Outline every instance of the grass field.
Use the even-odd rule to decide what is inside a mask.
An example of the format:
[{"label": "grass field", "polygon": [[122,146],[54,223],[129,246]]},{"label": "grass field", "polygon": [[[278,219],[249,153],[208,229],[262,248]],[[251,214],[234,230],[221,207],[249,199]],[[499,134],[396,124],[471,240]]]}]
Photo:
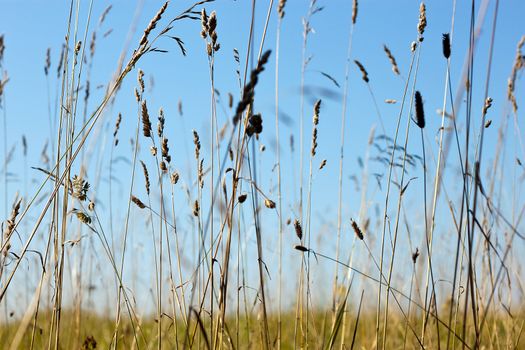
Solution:
[{"label": "grass field", "polygon": [[[0,302],[0,349],[334,349],[522,349],[525,320],[524,290],[525,214],[522,117],[525,28],[513,22],[524,7],[519,3],[480,0],[387,4],[371,1],[226,1],[137,2],[134,18],[124,18],[130,4],[120,1],[103,8],[91,1],[72,0],[50,5],[49,12],[63,10],[63,37],[53,38],[42,59],[33,59],[30,36],[13,25],[0,28],[0,111],[2,120]],[[23,67],[28,58],[44,71],[24,83]],[[18,17],[23,5],[0,4],[7,17]],[[27,15],[41,16],[36,4]],[[33,19],[34,29],[48,32]]]}]

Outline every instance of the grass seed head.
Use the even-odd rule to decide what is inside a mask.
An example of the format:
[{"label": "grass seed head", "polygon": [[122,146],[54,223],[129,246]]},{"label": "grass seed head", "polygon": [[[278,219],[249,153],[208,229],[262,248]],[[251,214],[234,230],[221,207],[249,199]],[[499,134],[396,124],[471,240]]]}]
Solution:
[{"label": "grass seed head", "polygon": [[423,104],[421,93],[417,90],[415,93],[415,111],[416,123],[419,128],[423,129],[425,126],[425,120]]},{"label": "grass seed head", "polygon": [[392,66],[392,70],[396,75],[400,75],[400,72],[396,62],[395,58],[388,47],[385,44],[383,47],[386,54]]},{"label": "grass seed head", "polygon": [[150,120],[146,101],[144,100],[143,100],[141,105],[142,115],[143,131],[143,135],[146,137],[151,137],[152,126]]},{"label": "grass seed head", "polygon": [[278,4],[278,14],[280,19],[282,19],[284,17],[285,13],[284,9],[286,4],[286,0],[280,0]]},{"label": "grass seed head", "polygon": [[145,163],[141,160],[140,162],[142,166],[145,180],[145,186],[147,194],[150,195],[150,182],[149,173]]},{"label": "grass seed head", "polygon": [[174,171],[176,172],[173,172],[170,176],[170,180],[171,184],[175,185],[176,184],[178,183],[179,179],[180,176],[178,172]]},{"label": "grass seed head", "polygon": [[362,78],[367,84],[369,81],[369,79],[368,74],[366,70],[363,65],[362,65],[360,61],[356,60],[354,60],[355,63],[358,67],[362,74]]},{"label": "grass seed head", "polygon": [[355,25],[357,17],[358,11],[358,0],[353,0],[352,13],[352,23]]},{"label": "grass seed head", "polygon": [[364,238],[364,235],[362,231],[355,221],[352,218],[351,220],[351,224],[354,231],[357,237],[361,240],[365,239]]},{"label": "grass seed head", "polygon": [[139,199],[133,195],[131,197],[132,202],[136,205],[141,209],[145,209],[146,207],[146,205]]},{"label": "grass seed head", "polygon": [[274,202],[271,200],[267,198],[266,198],[264,202],[265,206],[270,209],[274,209],[276,206],[275,202]]},{"label": "grass seed head", "polygon": [[412,260],[414,264],[416,263],[418,256],[419,258],[420,252],[419,254],[419,250],[416,246],[416,250],[413,252],[412,256]]},{"label": "grass seed head", "polygon": [[300,241],[303,237],[303,232],[301,224],[298,219],[295,219],[294,222],[294,227],[296,235]]},{"label": "grass seed head", "polygon": [[419,15],[419,21],[417,27],[419,35],[419,41],[422,42],[424,38],[423,39],[423,34],[427,25],[426,12],[426,8],[425,3],[421,2],[419,10],[420,14]]},{"label": "grass seed head", "polygon": [[451,54],[451,50],[450,35],[449,33],[444,33],[442,36],[442,44],[443,54],[446,59],[448,59],[449,58]]},{"label": "grass seed head", "polygon": [[301,245],[295,245],[294,248],[295,249],[302,252],[308,252],[309,250],[309,249]]}]

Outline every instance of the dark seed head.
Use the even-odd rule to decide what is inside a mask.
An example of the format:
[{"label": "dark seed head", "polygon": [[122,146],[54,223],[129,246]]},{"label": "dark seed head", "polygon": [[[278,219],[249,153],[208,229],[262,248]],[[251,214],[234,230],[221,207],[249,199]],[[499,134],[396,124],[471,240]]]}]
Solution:
[{"label": "dark seed head", "polygon": [[443,54],[446,59],[450,58],[451,50],[450,37],[449,33],[444,33],[442,39]]},{"label": "dark seed head", "polygon": [[362,231],[355,221],[352,218],[351,223],[352,227],[357,237],[361,240],[365,239],[364,238],[364,235]]},{"label": "dark seed head", "polygon": [[416,122],[417,126],[421,128],[422,130],[425,126],[425,121],[422,97],[419,91],[416,91],[415,96],[415,112]]},{"label": "dark seed head", "polygon": [[295,249],[302,252],[307,252],[309,251],[308,248],[305,247],[301,245],[295,245],[294,248]]},{"label": "dark seed head", "polygon": [[412,260],[414,264],[416,263],[417,259],[419,256],[420,255],[419,250],[417,247],[416,249],[413,253],[412,256]]}]

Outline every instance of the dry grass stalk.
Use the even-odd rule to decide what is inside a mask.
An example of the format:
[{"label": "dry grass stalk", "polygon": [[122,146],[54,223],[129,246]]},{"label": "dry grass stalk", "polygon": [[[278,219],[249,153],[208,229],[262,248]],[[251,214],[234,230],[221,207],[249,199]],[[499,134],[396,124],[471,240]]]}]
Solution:
[{"label": "dry grass stalk", "polygon": [[396,62],[395,58],[388,47],[385,44],[383,47],[386,54],[392,66],[392,70],[396,75],[400,75],[400,72]]},{"label": "dry grass stalk", "polygon": [[319,169],[320,170],[321,170],[326,166],[327,162],[327,160],[325,159],[323,159],[320,164]]}]

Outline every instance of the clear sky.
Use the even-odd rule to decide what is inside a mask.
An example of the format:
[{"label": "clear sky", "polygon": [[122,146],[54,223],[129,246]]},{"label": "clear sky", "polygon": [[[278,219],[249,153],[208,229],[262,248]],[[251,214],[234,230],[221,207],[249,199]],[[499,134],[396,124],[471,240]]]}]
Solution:
[{"label": "clear sky", "polygon": [[[0,0],[0,34],[5,35],[5,54],[3,68],[8,72],[9,80],[4,92],[8,131],[7,144],[8,150],[17,145],[10,165],[9,186],[5,188],[2,175],[0,212],[3,219],[5,211],[4,196],[6,192],[9,207],[17,190],[33,194],[43,175],[24,166],[21,141],[24,134],[28,141],[27,166],[42,166],[41,151],[50,138],[49,103],[54,117],[57,90],[56,65],[66,30],[70,1]],[[314,170],[313,226],[323,251],[334,252],[335,241],[332,237],[336,222],[338,162],[341,109],[352,1],[318,0],[321,11],[311,18],[312,33],[308,37],[306,53],[311,59],[305,74],[305,148],[309,149],[312,106],[317,97],[323,99],[319,129],[319,146],[314,168],[325,158],[328,166],[322,171]],[[193,191],[191,180],[187,176],[190,164],[194,175],[192,129],[200,131],[204,156],[209,157],[210,88],[208,62],[198,20],[175,23],[172,33],[184,41],[188,56],[182,55],[175,41],[161,38],[157,46],[170,52],[148,54],[136,65],[146,73],[146,98],[153,115],[162,106],[167,116],[166,130],[175,167],[180,170],[185,185]],[[410,0],[391,1],[361,0],[353,38],[352,59],[358,59],[367,69],[372,90],[378,103],[387,134],[392,137],[400,104],[384,104],[385,99],[401,100],[410,61],[410,44],[417,36],[419,1]],[[280,63],[281,148],[283,152],[284,219],[296,216],[298,158],[289,153],[289,136],[293,133],[297,150],[299,144],[300,95],[303,19],[308,11],[309,1],[288,0],[282,25]],[[116,69],[119,56],[126,45],[128,33],[136,16],[137,22],[128,49],[134,48],[147,24],[163,1],[94,1],[88,43],[93,29],[97,30],[96,51],[91,68],[84,69],[84,76],[91,74],[91,95],[87,108],[90,112],[100,102],[106,84]],[[453,0],[426,1],[428,26],[425,32],[416,87],[423,95],[427,119],[425,134],[432,170],[437,148],[436,141],[441,119],[435,111],[442,106],[446,64],[441,52],[441,34],[451,32]],[[216,56],[215,69],[216,88],[220,93],[218,117],[221,126],[233,116],[227,105],[229,91],[238,102],[239,92],[233,49],[238,49],[242,66],[245,60],[252,1],[244,0],[218,0],[205,6],[208,11],[217,10],[219,51]],[[486,130],[486,160],[493,158],[500,122],[509,111],[506,95],[507,82],[515,56],[516,44],[524,33],[525,0],[505,0],[499,2],[499,8],[489,92],[494,101],[490,115],[494,126]],[[344,218],[358,217],[361,196],[350,177],[356,174],[361,187],[358,158],[364,158],[371,129],[375,126],[376,137],[382,132],[371,96],[356,66],[351,64],[345,150],[344,188]],[[126,78],[114,104],[109,107],[102,122],[103,129],[91,142],[91,146],[106,156],[92,161],[88,176],[93,182],[100,170],[100,184],[96,189],[101,208],[107,209],[108,156],[111,145],[110,136],[119,111],[123,116],[119,145],[114,156],[131,158],[129,138],[134,135],[137,111],[133,90],[136,85],[136,70]],[[274,109],[276,13],[273,9],[264,49],[273,49],[273,54],[257,85],[255,110],[262,113],[264,129],[259,142],[267,147],[260,157],[261,188],[272,198],[276,200]],[[477,45],[474,72],[474,130],[478,130],[488,58],[488,50],[496,0],[489,2]],[[451,74],[453,92],[458,88],[469,39],[470,1],[457,0],[452,43]],[[115,162],[116,195],[122,203],[129,185],[129,163]],[[268,214],[268,244],[265,251],[269,260],[276,259],[276,216]],[[258,0],[256,4],[255,47],[259,48],[268,2]],[[164,16],[164,21],[174,17],[192,2],[173,0]],[[369,182],[369,203],[381,202],[384,195],[371,175]],[[402,77],[395,76],[383,49],[385,43],[397,60]],[[421,170],[420,165],[410,176],[418,177],[408,198],[420,198]],[[509,141],[508,161],[522,156],[517,137]],[[89,1],[81,0],[79,37],[83,37]],[[419,136],[414,127],[411,136],[410,153],[421,154]],[[451,177],[446,179],[452,194],[462,188],[454,179],[458,169],[453,168]],[[48,81],[43,74],[47,48],[51,48],[51,70]],[[113,6],[101,28],[97,28],[99,16],[109,4]],[[385,173],[381,163],[370,162],[370,173]],[[188,211],[182,186],[178,208]],[[288,227],[287,248],[296,243],[292,238],[292,228]],[[255,247],[253,235],[246,243],[251,250]],[[464,104],[459,121],[460,128],[464,126]],[[518,104],[525,99],[518,85]],[[178,114],[178,101],[182,101],[183,117]],[[270,265],[271,277],[277,274],[276,265]],[[421,216],[421,204],[415,204],[415,213]],[[328,74],[338,82],[339,87],[321,73]],[[371,158],[379,155],[376,149],[370,148]],[[483,1],[475,1],[476,13]],[[331,265],[324,265],[325,270],[332,271]],[[348,218],[344,225],[348,234]]]}]

